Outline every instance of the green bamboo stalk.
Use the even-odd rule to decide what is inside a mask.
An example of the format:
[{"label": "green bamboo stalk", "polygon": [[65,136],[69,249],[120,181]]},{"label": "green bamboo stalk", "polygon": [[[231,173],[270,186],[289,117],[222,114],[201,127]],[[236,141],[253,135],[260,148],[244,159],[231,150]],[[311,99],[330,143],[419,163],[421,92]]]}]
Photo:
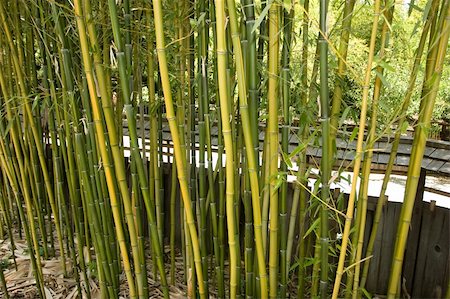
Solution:
[{"label": "green bamboo stalk", "polygon": [[3,271],[5,270],[1,269],[0,270],[0,280],[2,285],[3,291],[3,295],[5,299],[9,299],[10,298],[9,295],[6,282]]},{"label": "green bamboo stalk", "polygon": [[367,110],[369,91],[369,85],[371,77],[371,72],[375,49],[376,36],[378,29],[378,23],[380,12],[381,0],[377,0],[374,4],[374,12],[369,51],[367,66],[363,86],[363,94],[361,106],[361,111],[356,152],[356,156],[354,162],[352,182],[352,187],[349,198],[341,246],[338,265],[335,278],[332,298],[334,299],[339,296],[340,283],[342,278],[345,260],[349,236],[354,210],[354,206],[356,194],[356,185],[360,170],[363,148],[364,132],[366,121]]},{"label": "green bamboo stalk", "polygon": [[320,274],[320,263],[321,253],[320,230],[316,231],[316,236],[314,246],[313,258],[314,262],[312,271],[311,280],[311,297],[314,298],[318,298],[319,296]]},{"label": "green bamboo stalk", "polygon": [[[294,5],[292,4],[289,12],[285,8],[283,15],[284,22],[283,29],[283,38],[281,80],[281,91],[283,99],[283,108],[282,106],[283,115],[281,148],[284,153],[288,155],[289,137],[289,132],[291,123],[290,104],[290,85],[291,81],[290,76],[290,56],[292,44],[292,34],[294,14]],[[287,222],[287,187],[288,189],[287,175],[288,169],[286,161],[282,161],[281,166],[281,170],[283,177],[283,182],[280,188],[280,232],[281,230],[280,242],[280,297],[286,297],[287,288],[288,272],[287,247],[287,233],[288,229]]]},{"label": "green bamboo stalk", "polygon": [[[305,268],[304,264],[306,251],[304,236],[306,231],[305,227],[306,225],[305,221],[306,215],[307,197],[306,190],[302,187],[307,186],[308,174],[306,171],[306,165],[307,161],[306,154],[306,147],[300,154],[298,162],[299,167],[297,177],[297,179],[302,185],[295,184],[295,188],[291,213],[291,220],[292,226],[290,223],[288,234],[288,240],[291,240],[294,232],[295,219],[295,212],[296,202],[298,202],[299,210],[299,238],[298,261],[298,297],[303,299],[305,291]],[[307,115],[307,106],[308,96],[306,92],[307,88],[308,74],[307,60],[308,62],[308,45],[309,39],[308,35],[309,29],[308,23],[309,17],[309,0],[304,0],[303,5],[303,19],[302,32],[303,36],[302,59],[302,71],[301,78],[302,90],[299,109],[303,115]],[[302,132],[302,142],[308,139],[309,131],[309,124],[307,123],[303,125]],[[288,241],[287,258],[288,264],[291,260],[290,255],[292,241]]]},{"label": "green bamboo stalk", "polygon": [[[255,268],[254,242],[253,229],[253,220],[251,202],[250,182],[248,172],[248,165],[247,158],[245,154],[246,150],[246,145],[244,144],[242,149],[243,151],[241,159],[242,159],[242,174],[240,178],[242,180],[240,193],[241,193],[242,202],[244,207],[244,217],[245,221],[244,226],[244,259],[245,281],[245,296],[248,298],[253,298],[255,286],[255,271],[258,272]],[[246,21],[244,17],[241,20],[240,33],[243,52],[246,53],[243,60],[246,72],[248,70],[247,66],[248,48],[247,32],[245,26],[244,27]]]},{"label": "green bamboo stalk", "polygon": [[[109,155],[107,151],[106,146],[103,123],[101,119],[100,108],[97,101],[97,97],[93,75],[91,62],[88,49],[88,38],[86,35],[86,28],[81,7],[81,0],[76,0],[74,3],[75,14],[77,17],[77,24],[82,52],[82,56],[89,92],[89,97],[91,102],[94,122],[98,140],[99,148],[105,167],[105,171],[114,219],[117,237],[123,261],[129,288],[129,293],[131,298],[136,298],[135,282],[131,270],[127,247],[125,241],[124,233],[119,208],[115,182],[115,176],[112,170]],[[124,198],[124,203],[128,211],[130,208],[129,198]],[[134,230],[134,226],[129,223],[130,235],[135,235]],[[114,145],[113,140],[110,140],[112,146]]]},{"label": "green bamboo stalk", "polygon": [[[217,170],[215,174],[217,175],[219,188],[218,193],[218,203],[215,202],[214,198],[211,198],[211,214],[213,229],[214,239],[217,239],[217,249],[215,246],[214,250],[216,257],[216,269],[217,277],[216,277],[218,293],[218,298],[225,298],[224,264],[225,248],[224,225],[225,215],[225,201],[224,197],[225,193],[225,186],[223,166],[223,154],[224,150],[222,129],[221,112],[220,100],[216,98],[215,106],[217,118],[218,139],[217,152],[218,157],[216,166]],[[213,48],[212,60],[217,62],[217,27],[215,5],[210,5],[211,27],[212,28]],[[214,62],[213,77],[214,82],[218,82],[218,64]],[[216,94],[219,95],[219,87],[216,83],[215,90]],[[217,217],[216,221],[213,220]]]},{"label": "green bamboo stalk", "polygon": [[[17,129],[13,124],[9,132],[12,138],[17,161],[19,168],[19,172],[20,178],[16,178],[18,172],[11,172],[12,166],[4,167],[9,164],[6,163],[4,154],[0,155],[3,159],[2,165],[5,172],[10,169],[7,175],[14,193],[19,211],[25,231],[27,242],[30,248],[30,255],[37,286],[38,286],[39,295],[42,297],[44,293],[44,290],[41,261],[39,254],[39,248],[34,220],[32,213],[32,205],[29,192],[29,183],[25,174],[24,159],[21,151],[22,147],[20,146]],[[19,179],[20,181],[22,190],[25,201],[26,211],[29,225],[29,228],[23,212],[22,204],[19,200],[18,189]],[[6,83],[3,75],[0,71],[0,85],[5,98],[8,99],[9,95],[7,94]],[[14,118],[11,112],[10,103],[6,102],[6,106],[8,119],[13,120]],[[11,175],[14,173],[15,176]]]},{"label": "green bamboo stalk", "polygon": [[[154,38],[149,30],[147,37],[147,63],[148,85],[150,128],[150,152],[149,175],[150,185],[149,187],[150,195],[153,201],[159,203],[161,194],[160,189],[161,184],[159,166],[161,157],[158,152],[158,108],[158,104],[155,96],[154,59],[155,61],[153,40]],[[147,24],[150,28],[151,13],[147,10]]]},{"label": "green bamboo stalk", "polygon": [[172,167],[171,187],[170,208],[170,256],[171,266],[170,270],[171,284],[175,285],[176,281],[175,280],[175,227],[175,220],[176,214],[175,204],[177,192],[176,177],[176,164],[173,162]]},{"label": "green bamboo stalk", "polygon": [[[383,208],[386,202],[386,192],[393,166],[396,158],[401,135],[401,130],[406,118],[406,111],[409,105],[416,81],[426,40],[429,32],[432,20],[434,17],[438,2],[437,0],[432,2],[432,6],[429,13],[420,38],[419,44],[416,50],[415,57],[411,72],[407,90],[401,109],[397,130],[395,134],[388,163],[387,166],[375,212],[373,224],[368,243],[366,253],[367,257],[372,255],[379,224],[382,214]],[[367,280],[367,276],[369,271],[370,259],[365,261],[361,281],[361,288],[364,288]]]},{"label": "green bamboo stalk", "polygon": [[335,151],[336,136],[338,128],[339,113],[340,113],[343,94],[343,87],[347,66],[347,62],[348,48],[350,36],[353,13],[356,1],[357,0],[346,0],[342,19],[341,32],[337,57],[338,61],[338,67],[336,71],[336,77],[335,86],[333,92],[333,96],[331,108],[331,118],[330,131],[332,150]]},{"label": "green bamboo stalk", "polygon": [[[108,287],[105,280],[111,281],[111,275],[109,266],[103,264],[106,259],[105,245],[101,242],[102,238],[100,230],[101,226],[99,216],[94,206],[95,194],[92,189],[88,172],[89,172],[87,164],[88,164],[83,154],[83,150],[82,146],[83,142],[81,133],[76,133],[75,136],[77,157],[82,184],[85,194],[85,199],[87,202],[89,217],[89,223],[92,233],[95,248],[98,255],[98,265],[101,276],[100,282],[103,296],[106,296],[106,292],[110,297],[114,298],[118,297],[112,288]],[[99,266],[101,262],[103,265]]]},{"label": "green bamboo stalk", "polygon": [[[382,84],[381,76],[383,76],[384,68],[379,65],[376,70],[377,72],[377,76],[375,80],[371,108],[372,112],[370,117],[369,132],[366,138],[366,147],[364,157],[359,195],[358,197],[361,202],[361,216],[358,231],[358,241],[356,251],[356,258],[354,262],[355,266],[354,273],[353,290],[352,297],[355,298],[360,296],[359,291],[359,284],[361,264],[361,260],[363,252],[364,235],[366,223],[368,196],[368,192],[373,154],[377,121],[379,99],[381,94]],[[384,18],[380,41],[381,45],[379,52],[379,59],[384,59],[389,42],[389,29],[392,23],[394,11],[394,4],[387,0],[383,9],[383,14]]]},{"label": "green bamboo stalk", "polygon": [[320,56],[320,99],[321,113],[320,117],[322,133],[322,157],[320,165],[321,167],[321,196],[322,202],[320,216],[320,236],[321,254],[320,261],[321,265],[320,276],[320,292],[321,298],[327,298],[328,288],[328,276],[329,268],[328,255],[329,239],[328,208],[327,206],[331,198],[329,181],[331,176],[331,158],[329,155],[331,146],[330,131],[329,97],[328,84],[328,41],[327,24],[328,4],[328,0],[320,0],[320,31],[318,43],[320,48],[319,54]]},{"label": "green bamboo stalk", "polygon": [[255,4],[254,0],[243,0],[243,10],[245,14],[245,19],[247,44],[246,67],[248,90],[248,98],[250,113],[250,121],[252,132],[253,143],[256,160],[256,170],[259,175],[259,100],[258,82],[260,81],[257,65],[257,35],[253,27],[255,23]]},{"label": "green bamboo stalk", "polygon": [[235,298],[238,293],[237,287],[238,283],[237,278],[237,258],[235,234],[236,234],[236,224],[234,204],[235,198],[235,184],[233,144],[232,137],[232,128],[230,122],[232,122],[232,112],[230,109],[231,102],[227,77],[227,56],[225,25],[225,4],[223,0],[216,0],[215,3],[216,22],[217,62],[219,93],[222,130],[225,148],[226,158],[226,206],[229,250],[230,272],[230,298]]},{"label": "green bamboo stalk", "polygon": [[419,123],[416,129],[413,143],[414,147],[411,153],[410,162],[405,190],[405,195],[400,216],[395,247],[388,288],[388,298],[394,298],[397,293],[397,288],[399,283],[410,222],[414,205],[414,201],[417,190],[417,186],[420,174],[421,165],[426,145],[426,140],[427,136],[433,109],[442,73],[443,64],[448,46],[450,31],[450,5],[449,1],[445,1],[439,17],[441,26],[437,28],[435,35],[431,36],[427,64],[434,64],[427,73],[423,85]]},{"label": "green bamboo stalk", "polygon": [[[127,47],[124,48],[122,38],[121,38],[116,5],[115,1],[108,1],[109,12],[112,28],[114,40],[117,48],[117,58],[119,71],[120,83],[124,105],[124,109],[126,114],[130,138],[132,163],[136,163],[140,184],[146,206],[147,214],[151,224],[153,221],[153,210],[150,206],[151,204],[149,199],[148,188],[141,156],[139,150],[136,121],[134,114],[134,108],[131,101],[130,82],[130,63],[127,59],[126,51]],[[134,224],[130,199],[128,198],[125,208],[126,218],[130,232],[130,240],[133,253],[134,269],[136,275],[137,285],[137,289],[139,297],[145,297],[146,281],[146,272],[140,272],[139,256],[143,256],[139,248],[136,231],[137,229]],[[168,297],[167,285],[162,263],[161,258],[157,263],[160,270],[162,287]],[[126,182],[120,179],[119,187],[124,198],[129,197]],[[161,248],[160,243],[153,240],[152,244],[156,252],[156,256],[161,256]],[[91,40],[97,36],[90,25],[89,34]],[[114,161],[119,161],[117,150],[113,149]],[[97,44],[96,40],[91,44]],[[101,92],[104,96],[105,91]],[[103,101],[106,97],[102,96]],[[100,67],[98,65],[97,72]]]},{"label": "green bamboo stalk", "polygon": [[261,211],[259,193],[257,165],[254,149],[251,120],[251,116],[249,112],[249,107],[247,100],[246,76],[245,71],[243,57],[238,29],[236,10],[234,1],[228,1],[232,39],[236,60],[236,65],[241,116],[242,118],[242,126],[246,150],[247,166],[251,190],[254,228],[254,232],[256,247],[256,251],[260,284],[261,291],[260,296],[265,298],[267,295],[267,280],[265,272],[266,267],[265,265],[262,238],[261,225]]},{"label": "green bamboo stalk", "polygon": [[[122,89],[122,95],[124,100],[129,129],[132,155],[134,161],[136,161],[140,187],[142,192],[151,230],[152,244],[154,248],[157,260],[156,263],[159,270],[164,295],[168,297],[168,290],[162,258],[162,247],[159,242],[157,231],[155,226],[154,209],[149,197],[148,188],[145,172],[139,150],[136,127],[136,121],[133,115],[133,109],[130,97],[126,68],[126,62],[122,48],[122,44],[117,19],[116,4],[109,0],[108,4],[115,42],[118,48],[117,58],[118,56],[120,80]],[[103,70],[98,53],[94,57],[95,65],[98,77],[103,106],[106,116],[107,125],[111,142],[112,152],[116,169],[119,169],[118,176],[120,190],[125,202],[125,211],[128,224],[133,251],[135,266],[135,272],[138,277],[138,289],[140,295],[145,297],[146,280],[144,278],[146,272],[140,272],[138,263],[139,259],[139,250],[133,225],[132,212],[129,206],[129,197],[123,167],[123,163],[119,161],[123,159],[120,155],[116,138],[115,128],[112,122],[112,115],[110,99],[107,98],[107,93]],[[97,44],[95,28],[91,25],[88,26],[90,39],[92,44]]]},{"label": "green bamboo stalk", "polygon": [[13,42],[10,30],[6,20],[6,14],[3,5],[0,5],[0,17],[11,53],[14,68],[17,78],[18,87],[21,95],[24,99],[24,107],[27,119],[28,119],[34,141],[38,154],[40,165],[41,166],[47,193],[54,217],[54,220],[58,238],[60,249],[61,262],[64,274],[66,276],[66,268],[63,244],[63,238],[59,218],[59,214],[55,202],[53,190],[51,184],[42,146],[41,145],[41,136],[38,135],[37,127],[33,119],[30,103],[26,99],[28,98],[28,94],[25,83],[23,71],[20,67],[20,62],[19,57],[22,57],[17,52]]},{"label": "green bamboo stalk", "polygon": [[[206,210],[207,193],[206,188],[205,148],[206,142],[205,114],[209,110],[208,103],[209,100],[208,93],[208,28],[206,22],[208,18],[208,3],[204,0],[200,0],[198,3],[198,16],[199,20],[197,32],[198,30],[198,72],[199,88],[198,119],[199,141],[199,159],[198,182],[198,203],[199,207],[198,212],[200,217],[198,217],[199,235],[201,249],[203,273],[204,285],[208,285],[207,243],[206,220],[207,219]],[[205,296],[208,297],[208,289],[206,288]]]}]

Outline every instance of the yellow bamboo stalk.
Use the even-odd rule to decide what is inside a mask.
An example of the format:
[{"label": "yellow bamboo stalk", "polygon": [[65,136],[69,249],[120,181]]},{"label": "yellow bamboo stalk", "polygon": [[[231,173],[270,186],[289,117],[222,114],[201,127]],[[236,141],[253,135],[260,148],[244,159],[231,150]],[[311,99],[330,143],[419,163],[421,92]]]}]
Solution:
[{"label": "yellow bamboo stalk", "polygon": [[165,46],[162,9],[161,0],[154,0],[153,6],[156,40],[156,48],[159,64],[160,73],[164,96],[166,111],[166,117],[168,121],[174,147],[175,159],[177,166],[177,173],[184,206],[186,214],[186,220],[191,238],[194,256],[194,260],[199,290],[199,294],[201,298],[205,298],[205,286],[203,280],[203,275],[200,251],[198,236],[193,214],[186,176],[186,166],[185,154],[182,150],[178,128],[178,125],[174,110],[172,95],[169,78],[169,74]]},{"label": "yellow bamboo stalk", "polygon": [[277,188],[278,160],[279,133],[278,126],[278,88],[279,80],[278,78],[279,72],[279,5],[277,2],[273,2],[269,10],[269,40],[268,79],[268,110],[269,112],[268,127],[269,156],[270,204],[269,260],[269,295],[272,299],[277,297],[278,283],[278,220],[279,216],[278,205],[278,192]]},{"label": "yellow bamboo stalk", "polygon": [[[129,257],[124,234],[121,214],[119,206],[119,199],[117,196],[115,180],[115,176],[106,146],[105,132],[101,114],[101,109],[97,97],[97,93],[91,61],[87,33],[80,0],[74,0],[74,10],[76,18],[80,41],[82,59],[88,87],[96,133],[99,146],[100,154],[102,158],[105,171],[105,175],[115,224],[117,238],[123,262],[129,288],[129,293],[131,298],[136,298],[136,290]],[[129,223],[130,232],[130,236],[136,236],[134,228],[134,223]]]},{"label": "yellow bamboo stalk", "polygon": [[234,0],[228,0],[232,40],[236,61],[236,66],[241,115],[248,166],[252,199],[252,204],[254,228],[254,235],[255,241],[261,292],[260,294],[261,298],[267,298],[267,282],[266,267],[263,248],[263,243],[261,225],[261,206],[259,192],[258,174],[254,149],[253,138],[251,132],[250,117],[248,105],[246,79],[240,36],[238,29],[236,10]]},{"label": "yellow bamboo stalk", "polygon": [[0,19],[10,50],[10,52],[14,68],[17,79],[17,83],[21,97],[24,99],[25,118],[29,123],[34,142],[35,142],[40,164],[49,201],[53,215],[60,249],[61,264],[63,269],[64,275],[66,275],[66,268],[63,241],[63,237],[59,217],[59,211],[56,205],[54,196],[53,187],[50,180],[49,173],[46,163],[46,159],[43,152],[42,141],[42,136],[39,135],[37,127],[33,118],[32,109],[27,97],[29,97],[24,77],[23,69],[20,66],[22,65],[20,59],[21,55],[18,54],[12,38],[10,29],[6,20],[6,14],[3,5],[0,3]]},{"label": "yellow bamboo stalk", "polygon": [[222,121],[222,129],[224,140],[226,156],[226,206],[229,250],[230,270],[230,298],[236,298],[237,292],[237,275],[236,268],[238,263],[237,258],[235,234],[236,233],[235,222],[234,197],[234,191],[235,187],[234,180],[234,170],[232,130],[231,126],[232,116],[229,109],[231,99],[230,98],[227,76],[227,50],[225,29],[226,25],[225,4],[223,0],[215,0],[216,8],[217,48],[217,60],[219,93]]},{"label": "yellow bamboo stalk", "polygon": [[422,97],[419,122],[415,131],[413,144],[414,144],[410,158],[410,162],[408,170],[405,194],[397,230],[397,237],[394,250],[393,262],[392,263],[388,288],[388,299],[395,298],[400,280],[406,244],[418,185],[423,157],[426,147],[426,142],[435,101],[437,94],[442,73],[442,70],[448,44],[450,33],[450,6],[448,0],[445,7],[448,9],[441,12],[441,17],[445,17],[441,30],[435,36],[436,40],[431,36],[431,46],[435,40],[435,46],[437,50],[436,57],[430,76],[426,76],[422,93]]},{"label": "yellow bamboo stalk", "polygon": [[333,289],[332,298],[335,299],[338,297],[342,277],[343,273],[347,247],[350,234],[350,230],[353,217],[356,194],[357,182],[359,175],[363,151],[364,131],[366,122],[370,83],[372,67],[375,51],[375,45],[378,28],[378,24],[380,13],[381,0],[376,0],[374,6],[374,13],[368,59],[363,86],[363,94],[361,106],[361,111],[359,129],[357,142],[356,155],[354,163],[352,182],[352,186],[349,198],[345,223],[337,270]]}]

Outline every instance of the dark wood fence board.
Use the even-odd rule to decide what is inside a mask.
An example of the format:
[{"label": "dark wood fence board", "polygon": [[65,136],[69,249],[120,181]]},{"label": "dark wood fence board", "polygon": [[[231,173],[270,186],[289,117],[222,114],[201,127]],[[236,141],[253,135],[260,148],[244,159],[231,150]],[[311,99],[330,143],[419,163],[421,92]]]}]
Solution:
[{"label": "dark wood fence board", "polygon": [[388,281],[390,272],[392,258],[396,235],[396,229],[400,212],[401,204],[393,203],[387,206],[387,211],[385,215],[384,222],[385,223],[383,231],[382,244],[380,266],[378,274],[377,293],[386,294],[387,292]]},{"label": "dark wood fence board", "polygon": [[415,271],[413,288],[412,295],[416,297],[418,293],[421,293],[423,280],[424,280],[424,271],[427,257],[424,253],[426,250],[429,239],[432,219],[431,213],[427,213],[428,207],[425,203],[423,211],[425,212],[422,215],[422,227],[418,244],[418,258],[415,265]]},{"label": "dark wood fence board", "polygon": [[[363,257],[367,256],[366,255],[367,247],[370,235],[371,229],[373,225],[374,216],[374,212],[369,210],[368,209],[366,216],[366,223],[364,232],[363,251]],[[362,271],[362,266],[361,268],[361,273]]]},{"label": "dark wood fence board", "polygon": [[448,263],[443,262],[448,260],[449,250],[448,210],[435,208],[432,211],[428,203],[423,211],[423,221],[421,235],[421,241],[419,242],[418,255],[415,272],[416,277],[412,293],[413,298],[438,298],[442,296],[445,291],[448,281],[444,277]]},{"label": "dark wood fence board", "polygon": [[403,268],[403,276],[405,279],[405,285],[408,292],[411,293],[412,291],[412,286],[414,278],[414,268],[416,264],[417,250],[417,246],[420,235],[421,228],[423,207],[424,205],[423,199],[425,184],[426,174],[426,170],[422,167],[420,174],[416,195],[415,200],[408,238],[407,242]]},{"label": "dark wood fence board", "polygon": [[386,211],[388,206],[383,207],[383,212],[380,221],[374,245],[373,257],[372,257],[369,269],[367,284],[367,290],[372,293],[378,293],[378,281],[379,273],[381,258],[381,251],[383,243],[383,237],[384,227],[385,219],[384,221]]}]

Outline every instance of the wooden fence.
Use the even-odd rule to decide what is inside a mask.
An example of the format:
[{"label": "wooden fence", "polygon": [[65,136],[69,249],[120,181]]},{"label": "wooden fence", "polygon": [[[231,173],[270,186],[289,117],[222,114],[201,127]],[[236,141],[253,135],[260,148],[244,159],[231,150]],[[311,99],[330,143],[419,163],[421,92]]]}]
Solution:
[{"label": "wooden fence", "polygon": [[[425,173],[423,170],[418,190],[407,242],[402,277],[402,294],[407,294],[413,298],[442,298],[447,290],[449,280],[450,264],[449,256],[450,248],[450,212],[447,208],[437,207],[433,201],[430,203],[422,201],[423,197]],[[393,252],[395,244],[397,224],[400,218],[401,202],[389,202],[384,208],[382,217],[377,235],[366,288],[371,294],[386,294]],[[365,245],[368,241],[368,235],[372,227],[377,198],[370,198],[366,224]]]},{"label": "wooden fence", "polygon": [[[442,298],[447,290],[450,270],[449,252],[450,248],[450,213],[449,209],[438,207],[434,203],[422,202],[423,196],[426,171],[423,170],[420,180],[406,251],[402,276],[402,293],[405,298]],[[366,288],[371,294],[383,295],[387,294],[387,288],[396,235],[397,225],[400,216],[401,202],[388,202],[384,208],[376,240],[372,259],[367,281]],[[367,245],[370,232],[372,228],[377,198],[369,197],[364,246],[364,252]],[[165,190],[170,190],[171,180],[171,164],[164,164],[164,178],[163,182]],[[165,236],[169,236],[169,194],[165,194]],[[176,222],[176,242],[181,242],[181,233],[179,221]],[[336,223],[330,227],[330,234],[334,235],[340,231]],[[292,198],[294,184],[290,184],[288,194],[288,201]],[[177,193],[176,214],[180,213],[179,198]],[[343,194],[345,207],[349,194]],[[308,241],[310,251],[313,251],[312,242]],[[339,195],[339,191],[335,189],[335,200]],[[242,230],[244,222],[242,218],[240,223]],[[290,201],[287,209],[290,211]],[[332,258],[330,262],[337,262]],[[175,219],[180,219],[178,214]]]}]

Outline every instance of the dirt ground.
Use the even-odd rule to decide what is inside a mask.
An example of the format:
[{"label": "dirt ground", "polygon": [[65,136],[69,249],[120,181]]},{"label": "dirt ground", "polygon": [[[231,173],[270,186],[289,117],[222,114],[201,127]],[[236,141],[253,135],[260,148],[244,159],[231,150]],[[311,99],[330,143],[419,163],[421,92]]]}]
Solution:
[{"label": "dirt ground", "polygon": [[[11,244],[10,239],[0,240],[0,265],[3,269],[8,291],[10,298],[25,298],[30,299],[39,297],[34,276],[32,271],[30,258],[26,241],[20,239],[18,233],[14,238],[16,248],[14,252],[16,257],[17,270],[16,271],[12,255]],[[71,277],[64,277],[62,264],[60,260],[56,258],[46,260],[42,259],[42,265],[45,287],[45,291],[46,299],[70,299],[79,298],[76,282],[72,275],[67,275]],[[175,285],[170,286],[170,298],[185,298],[186,285],[184,285],[182,257],[178,254],[176,258]],[[149,262],[148,269],[148,274],[149,298],[163,298],[159,281],[153,279],[153,266]],[[100,291],[97,279],[93,278],[89,278],[89,282],[81,281],[84,289],[89,285],[91,296],[92,299],[100,298]],[[123,299],[128,298],[128,291],[125,276],[121,275],[120,279],[121,287],[119,298]],[[72,271],[71,260],[66,260],[66,268],[69,273]],[[0,298],[4,298],[3,289],[0,287]],[[56,256],[59,256],[59,251],[56,247]],[[170,269],[170,264],[166,264],[166,269]],[[82,297],[87,298],[84,290]]]}]

